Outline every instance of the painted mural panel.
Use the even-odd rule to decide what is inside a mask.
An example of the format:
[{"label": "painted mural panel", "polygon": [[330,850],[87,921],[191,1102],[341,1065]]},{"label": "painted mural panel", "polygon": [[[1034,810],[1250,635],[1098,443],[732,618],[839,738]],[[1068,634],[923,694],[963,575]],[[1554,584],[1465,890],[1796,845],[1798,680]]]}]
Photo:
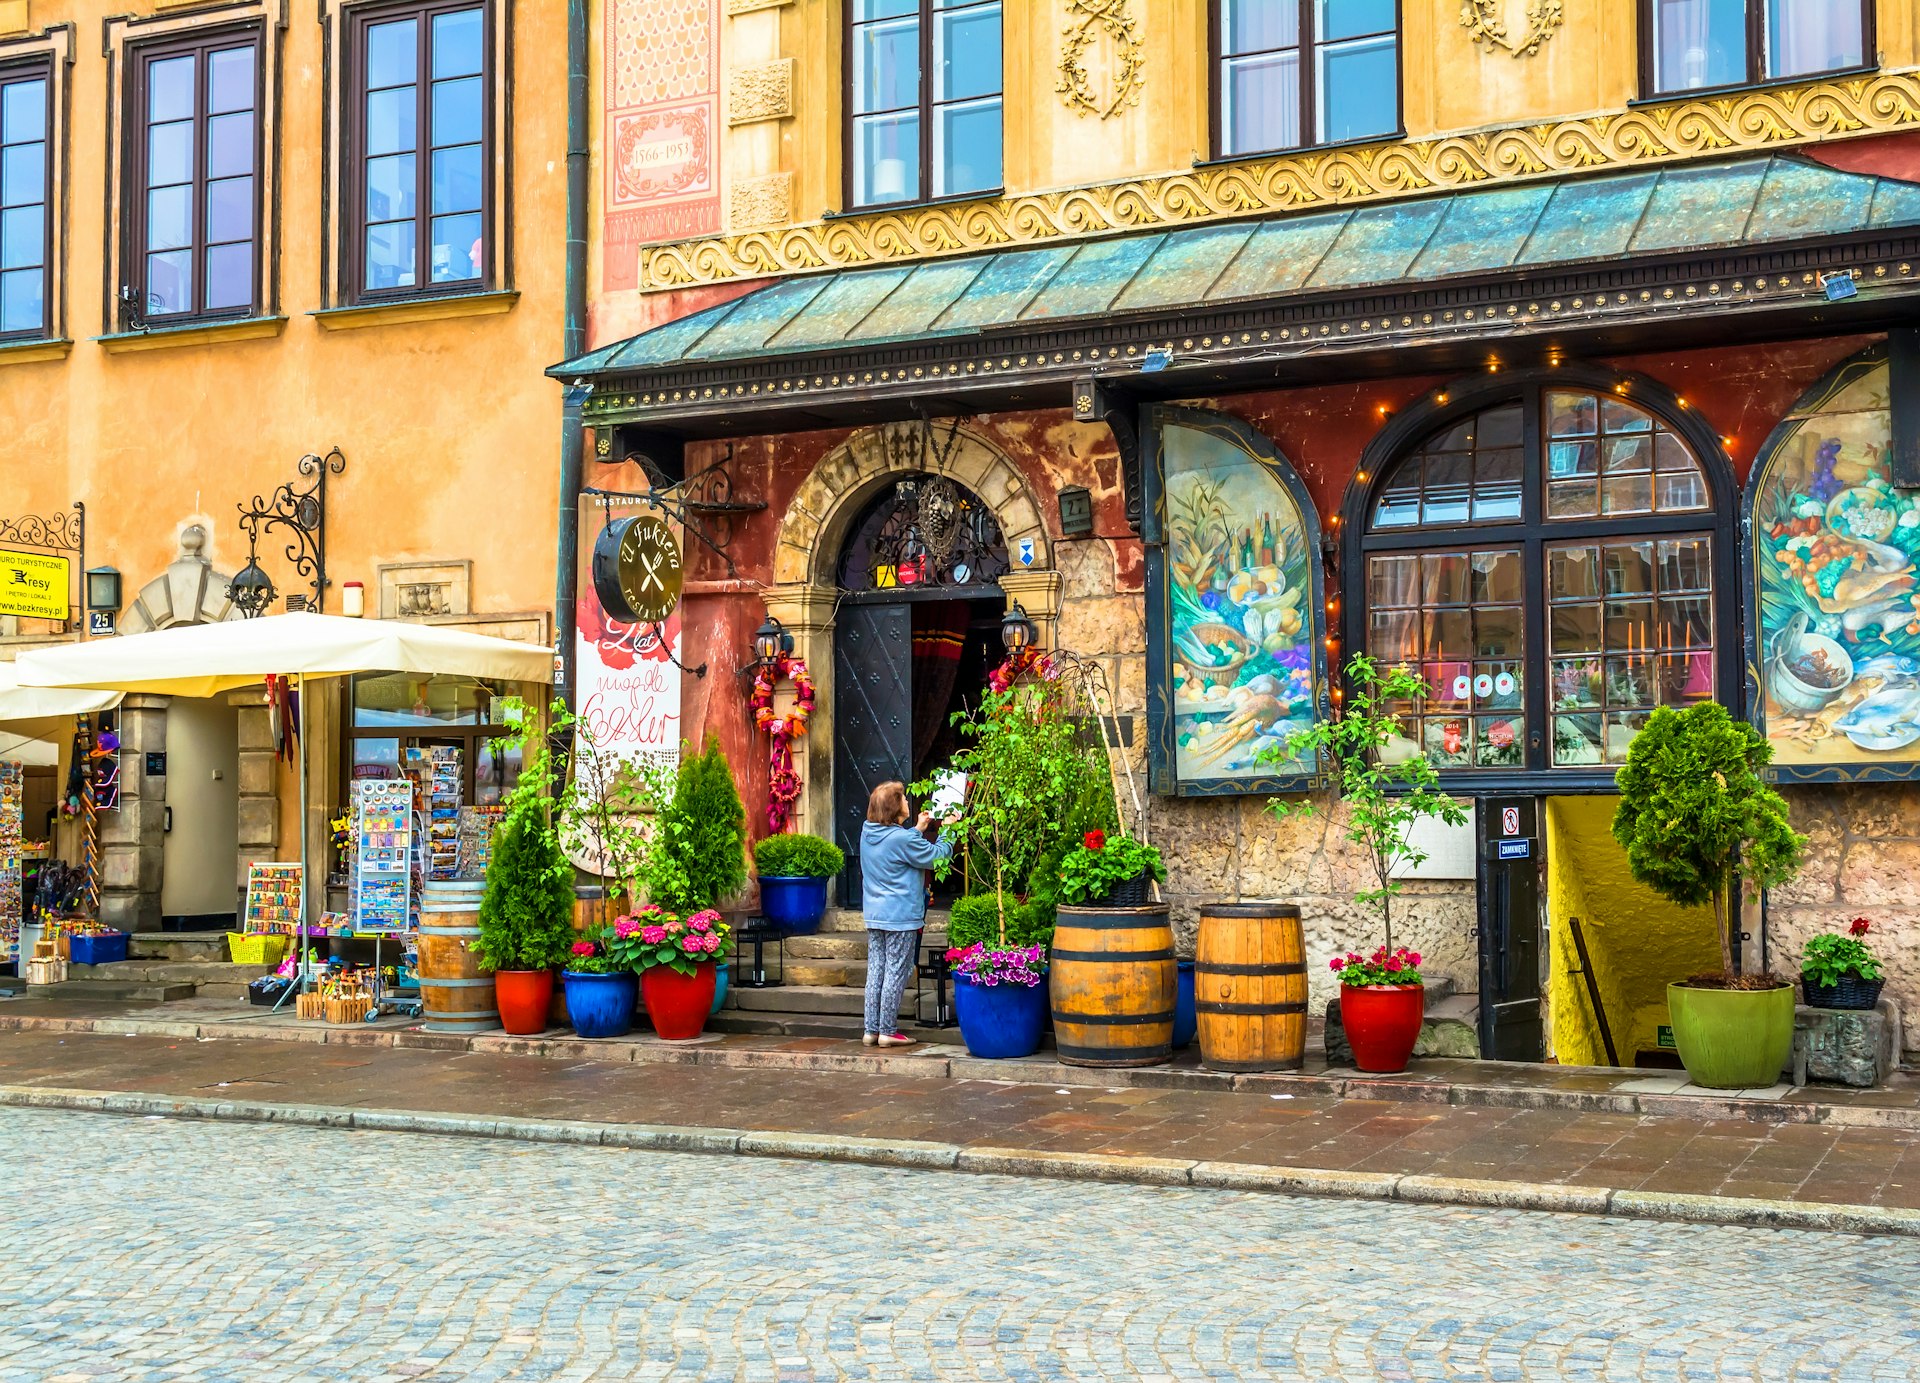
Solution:
[{"label": "painted mural panel", "polygon": [[1310,520],[1311,506],[1290,469],[1265,441],[1236,421],[1183,410],[1165,410],[1158,437],[1167,543],[1163,582],[1170,747],[1175,778],[1184,789],[1206,791],[1265,790],[1275,779],[1313,774],[1315,763],[1284,757],[1287,738],[1315,722],[1324,680],[1317,616],[1320,606],[1317,530]]},{"label": "painted mural panel", "polygon": [[638,287],[638,248],[644,244],[717,232],[722,224],[717,154],[719,138],[719,0],[607,0],[606,122],[602,155],[607,171],[604,259],[605,287],[609,291]]},{"label": "painted mural panel", "polygon": [[1916,558],[1920,558],[1920,497],[1890,485],[1889,373],[1883,354],[1875,353],[1845,365],[1809,395],[1772,436],[1751,484],[1754,643],[1749,652],[1755,718],[1774,748],[1780,777],[1864,779],[1913,776],[1920,768],[1920,599],[1916,598]]}]

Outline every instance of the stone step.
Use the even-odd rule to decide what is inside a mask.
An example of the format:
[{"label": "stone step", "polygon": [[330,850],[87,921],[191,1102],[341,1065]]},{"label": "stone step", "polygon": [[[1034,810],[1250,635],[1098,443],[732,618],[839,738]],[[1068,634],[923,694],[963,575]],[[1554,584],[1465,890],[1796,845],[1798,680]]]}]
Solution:
[{"label": "stone step", "polygon": [[177,962],[145,958],[97,965],[70,965],[69,978],[73,980],[98,980],[146,983],[209,985],[236,985],[242,988],[254,979],[272,973],[274,967],[203,961]]},{"label": "stone step", "polygon": [[[1414,1056],[1477,1059],[1480,1054],[1478,1025],[1478,994],[1454,994],[1454,981],[1447,977],[1428,977],[1428,993],[1422,1030],[1414,1048]],[[1337,999],[1327,1003],[1323,1041],[1327,1062],[1332,1066],[1352,1065],[1352,1050],[1345,1037]]]},{"label": "stone step", "polygon": [[[867,954],[867,940],[864,930],[858,934],[825,932],[788,938],[784,945],[784,954],[789,962],[805,960],[863,962]],[[922,933],[922,945],[946,946],[945,928],[933,928]]]},{"label": "stone step", "polygon": [[227,960],[228,952],[225,931],[202,931],[198,932],[144,932],[131,934],[129,942],[129,960],[147,959],[184,962],[215,962]]},{"label": "stone step", "polygon": [[[865,929],[863,918],[859,910],[831,907],[825,915],[820,928],[820,934],[831,934],[864,933]],[[926,921],[929,928],[944,933],[949,916],[949,909],[942,907],[929,908]]]},{"label": "stone step", "polygon": [[26,993],[29,997],[97,1002],[115,1002],[132,1001],[166,1003],[195,997],[196,987],[190,983],[144,983],[125,981],[70,979],[53,985],[28,987]]},{"label": "stone step", "polygon": [[[857,1040],[863,1032],[864,1018],[861,1014],[843,1015],[748,1013],[729,1009],[708,1020],[707,1027],[710,1031],[809,1038]],[[961,1041],[957,1028],[924,1028],[913,1022],[910,1015],[903,1015],[900,1029],[924,1042],[957,1044]]]},{"label": "stone step", "polygon": [[[729,991],[728,1012],[755,1015],[812,1016],[830,1015],[864,1017],[864,993],[861,988],[850,986],[783,984],[763,989],[736,987]],[[901,1014],[913,1014],[914,990],[910,984],[902,999]]]}]

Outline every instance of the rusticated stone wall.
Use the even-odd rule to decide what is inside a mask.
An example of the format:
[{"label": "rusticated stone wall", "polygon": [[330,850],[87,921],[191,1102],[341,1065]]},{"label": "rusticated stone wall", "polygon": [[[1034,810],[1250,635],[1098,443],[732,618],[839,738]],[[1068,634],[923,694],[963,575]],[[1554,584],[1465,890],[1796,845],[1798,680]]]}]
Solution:
[{"label": "rusticated stone wall", "polygon": [[1767,903],[1768,964],[1778,973],[1797,974],[1797,957],[1808,936],[1825,931],[1844,931],[1851,918],[1864,915],[1874,924],[1870,944],[1887,968],[1887,995],[1897,1002],[1902,1016],[1902,1041],[1910,1060],[1920,1060],[1920,911],[1920,783],[1786,788],[1794,827],[1809,836],[1805,866],[1795,882],[1769,892]]}]

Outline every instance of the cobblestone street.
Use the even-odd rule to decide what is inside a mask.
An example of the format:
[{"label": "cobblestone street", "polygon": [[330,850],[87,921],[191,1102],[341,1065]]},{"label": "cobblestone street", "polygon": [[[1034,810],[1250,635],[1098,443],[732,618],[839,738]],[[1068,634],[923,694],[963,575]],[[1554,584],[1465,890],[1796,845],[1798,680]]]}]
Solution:
[{"label": "cobblestone street", "polygon": [[1906,1379],[1920,1377],[1920,1243],[1909,1240],[1018,1179],[412,1135],[0,1110],[0,1158],[15,1171],[12,1205],[0,1224],[0,1379],[51,1383],[98,1379],[290,1380],[813,1379]]}]

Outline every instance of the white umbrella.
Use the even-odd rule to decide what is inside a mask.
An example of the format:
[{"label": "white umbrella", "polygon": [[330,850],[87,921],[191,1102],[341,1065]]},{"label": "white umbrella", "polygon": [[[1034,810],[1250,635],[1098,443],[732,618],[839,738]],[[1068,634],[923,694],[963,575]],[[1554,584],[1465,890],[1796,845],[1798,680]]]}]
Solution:
[{"label": "white umbrella", "polygon": [[0,726],[37,738],[44,737],[43,732],[58,728],[50,723],[74,716],[92,714],[114,708],[122,699],[119,691],[69,690],[21,685],[15,664],[0,663]]},{"label": "white umbrella", "polygon": [[[441,626],[298,612],[252,619],[180,627],[45,649],[22,655],[15,666],[22,687],[99,689],[117,692],[204,697],[261,683],[266,675],[293,675],[303,680],[376,672],[466,676],[543,683],[553,680],[552,654],[545,648]],[[300,847],[303,879],[311,879],[305,819],[308,771],[306,720],[307,696],[300,698]],[[304,982],[305,949],[301,950]]]}]

